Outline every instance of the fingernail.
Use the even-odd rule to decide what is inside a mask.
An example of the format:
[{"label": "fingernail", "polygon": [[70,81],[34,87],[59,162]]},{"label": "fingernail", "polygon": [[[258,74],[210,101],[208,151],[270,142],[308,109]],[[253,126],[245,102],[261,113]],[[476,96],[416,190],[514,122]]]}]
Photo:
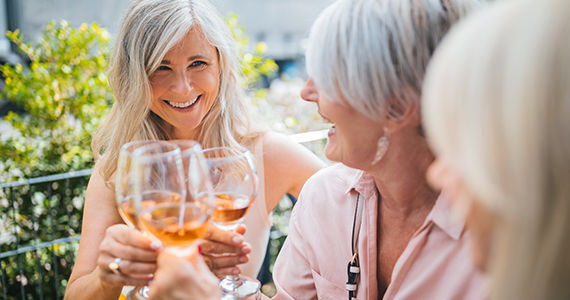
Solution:
[{"label": "fingernail", "polygon": [[239,262],[243,263],[247,261],[247,258],[245,256],[241,256],[240,258],[239,256]]},{"label": "fingernail", "polygon": [[161,243],[157,241],[153,241],[150,246],[152,248],[150,249],[156,250],[160,249],[162,246],[162,244]]},{"label": "fingernail", "polygon": [[231,273],[235,275],[239,274],[239,269],[235,268],[233,268],[231,272]]},{"label": "fingernail", "polygon": [[244,246],[246,247],[242,247],[241,251],[243,254],[247,254],[251,252],[252,251],[250,247],[248,246]]},{"label": "fingernail", "polygon": [[232,240],[233,243],[238,244],[242,243],[244,240],[243,236],[239,235],[237,235],[233,237]]},{"label": "fingernail", "polygon": [[199,245],[197,246],[198,252],[200,255],[203,255],[202,249],[202,245]]}]

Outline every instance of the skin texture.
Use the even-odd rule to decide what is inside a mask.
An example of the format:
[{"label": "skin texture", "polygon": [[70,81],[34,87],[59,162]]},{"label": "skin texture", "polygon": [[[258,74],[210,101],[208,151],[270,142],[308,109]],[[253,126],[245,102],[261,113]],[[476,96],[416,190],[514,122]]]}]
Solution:
[{"label": "skin texture", "polygon": [[[135,230],[125,226],[117,210],[113,184],[105,184],[97,163],[87,187],[83,219],[82,236],[74,268],[67,287],[65,299],[117,299],[121,291],[123,285],[145,285],[152,279],[157,267],[156,260],[160,250],[149,239]],[[203,119],[216,99],[219,85],[219,69],[216,49],[207,43],[200,31],[190,30],[188,34],[165,55],[159,68],[150,77],[153,95],[151,110],[170,125],[174,139],[188,139],[194,137]],[[264,164],[265,196],[266,206],[269,214],[285,194],[289,193],[297,197],[305,181],[320,168],[324,166],[323,162],[303,146],[292,142],[285,136],[271,132],[265,132],[259,141],[263,143],[263,159],[255,164]],[[237,266],[248,261],[251,248],[242,238],[245,228],[238,229],[237,233],[223,231],[210,225],[201,249],[204,262],[219,277],[240,272]],[[176,109],[163,101],[166,100],[181,103],[194,99],[199,96],[198,101],[187,109]],[[122,259],[120,266],[121,273],[115,274],[107,266],[118,257]]]}]

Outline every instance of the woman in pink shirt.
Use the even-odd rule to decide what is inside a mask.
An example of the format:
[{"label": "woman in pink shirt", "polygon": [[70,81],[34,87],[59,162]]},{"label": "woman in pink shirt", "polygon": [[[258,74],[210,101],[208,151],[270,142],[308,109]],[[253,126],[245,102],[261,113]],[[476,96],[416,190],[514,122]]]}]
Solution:
[{"label": "woman in pink shirt", "polygon": [[436,46],[450,27],[468,11],[474,3],[470,1],[364,0],[339,0],[328,7],[315,21],[310,34],[307,55],[307,69],[310,77],[301,93],[302,99],[316,103],[323,119],[331,124],[325,151],[327,158],[341,163],[319,171],[306,182],[291,216],[289,235],[276,262],[273,273],[278,299],[481,299],[486,295],[484,278],[472,263],[469,250],[470,238],[462,220],[453,218],[446,196],[430,188],[424,174],[434,158],[422,130],[420,117],[421,85],[427,64]]},{"label": "woman in pink shirt", "polygon": [[[307,66],[310,77],[302,91],[303,98],[316,104],[323,119],[332,124],[325,152],[328,159],[341,163],[319,171],[307,181],[292,214],[288,237],[273,270],[278,299],[472,299],[483,299],[486,294],[484,278],[470,260],[469,236],[462,220],[453,218],[446,197],[428,186],[425,174],[434,157],[423,134],[420,115],[421,85],[427,64],[436,46],[450,27],[472,7],[474,1],[456,0],[434,1],[402,0],[338,0],[323,12],[312,27],[307,55]],[[158,262],[158,271],[151,291],[157,295],[198,295],[192,287],[205,287],[207,281],[196,285],[180,284],[182,276],[195,283],[195,277],[164,255]],[[188,289],[186,293],[179,293],[181,289]]]},{"label": "woman in pink shirt", "polygon": [[427,135],[438,157],[428,172],[430,182],[447,190],[454,204],[466,217],[466,223],[473,237],[474,259],[490,276],[490,299],[570,299],[570,161],[570,6],[569,1],[512,1],[493,5],[488,11],[475,15],[456,27],[438,50],[427,73],[424,92],[423,113]]}]

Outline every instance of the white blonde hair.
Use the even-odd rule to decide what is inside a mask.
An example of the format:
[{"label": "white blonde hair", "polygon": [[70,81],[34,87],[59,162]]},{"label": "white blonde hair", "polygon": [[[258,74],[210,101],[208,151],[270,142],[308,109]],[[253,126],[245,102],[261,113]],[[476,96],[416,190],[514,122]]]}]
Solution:
[{"label": "white blonde hair", "polygon": [[570,299],[570,161],[570,26],[570,4],[566,1],[519,1],[497,3],[493,8],[467,20],[452,31],[436,52],[425,78],[423,109],[423,119],[428,139],[437,155],[456,169],[475,198],[497,216],[498,224],[494,231],[494,244],[489,265],[492,281],[492,299]]},{"label": "white blonde hair", "polygon": [[152,94],[149,76],[156,70],[166,53],[185,36],[190,29],[198,29],[212,46],[217,49],[220,71],[220,85],[217,97],[213,105],[199,126],[199,134],[197,138],[204,148],[219,146],[238,147],[240,143],[246,143],[259,135],[251,130],[248,108],[243,97],[240,82],[240,73],[235,42],[229,29],[212,5],[207,0],[134,0],[123,18],[110,63],[109,82],[116,99],[107,120],[98,130],[92,142],[92,146],[95,157],[102,160],[102,174],[106,180],[114,173],[119,149],[125,143],[135,140],[147,140],[170,139],[168,125],[157,115],[150,111]]},{"label": "white blonde hair", "polygon": [[389,116],[397,119],[412,103],[416,105],[420,98],[421,86],[426,66],[435,48],[449,28],[478,1],[470,0],[338,0],[322,12],[311,28],[307,53],[307,70],[318,88],[332,100],[337,102],[344,100],[352,107],[372,120],[380,120]]}]

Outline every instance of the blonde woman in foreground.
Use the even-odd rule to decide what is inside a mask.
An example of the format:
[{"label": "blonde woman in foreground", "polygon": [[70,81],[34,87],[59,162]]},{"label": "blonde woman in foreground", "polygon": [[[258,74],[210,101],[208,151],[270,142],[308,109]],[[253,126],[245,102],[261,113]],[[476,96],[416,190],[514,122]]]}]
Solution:
[{"label": "blonde woman in foreground", "polygon": [[92,145],[96,162],[86,193],[82,232],[77,258],[66,291],[65,299],[117,299],[124,285],[145,285],[151,280],[156,268],[157,248],[142,234],[124,224],[117,210],[113,183],[119,149],[125,143],[137,140],[193,139],[202,144],[203,148],[223,146],[249,148],[255,157],[259,178],[258,194],[244,221],[247,226],[246,237],[211,227],[207,235],[209,241],[201,246],[203,256],[215,275],[236,274],[240,272],[236,265],[251,261],[241,269],[248,276],[255,277],[264,258],[271,223],[269,215],[280,199],[287,193],[297,196],[307,178],[323,166],[322,162],[308,150],[280,135],[255,128],[240,86],[239,67],[235,42],[229,29],[211,5],[205,0],[134,0],[122,21],[111,59],[109,78],[116,100],[107,119],[95,135]]},{"label": "blonde woman in foreground", "polygon": [[491,299],[570,299],[570,30],[570,2],[565,1],[510,1],[496,4],[488,10],[470,18],[453,30],[438,50],[427,72],[424,91],[423,116],[428,137],[438,158],[429,170],[428,176],[433,185],[447,191],[459,212],[467,218],[467,225],[472,234],[474,259],[480,267],[487,270],[491,281]]}]

